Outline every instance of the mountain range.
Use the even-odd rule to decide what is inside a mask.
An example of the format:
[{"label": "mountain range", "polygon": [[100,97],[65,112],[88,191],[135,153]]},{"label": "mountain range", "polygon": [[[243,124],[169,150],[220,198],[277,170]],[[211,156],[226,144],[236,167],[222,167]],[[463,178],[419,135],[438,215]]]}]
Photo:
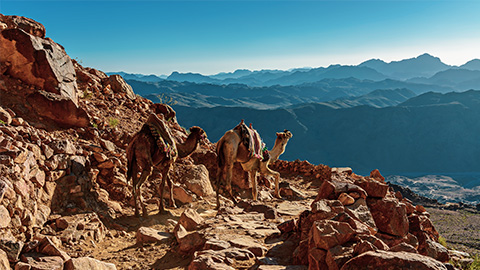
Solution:
[{"label": "mountain range", "polygon": [[[126,79],[135,92],[156,102],[168,100],[174,101],[178,120],[189,126],[200,125],[205,129],[212,141],[217,141],[225,131],[234,127],[242,119],[256,127],[269,147],[273,145],[276,132],[287,128],[295,134],[282,158],[287,160],[302,159],[316,164],[321,163],[331,166],[348,166],[359,172],[367,173],[376,167],[386,174],[442,174],[480,172],[480,142],[477,138],[480,131],[480,79],[480,60],[474,59],[461,66],[445,65],[439,58],[426,54],[417,57],[389,63],[376,59],[368,60],[356,66],[333,65],[323,68],[307,68],[287,70],[263,70],[259,71],[241,70],[209,76],[191,73],[184,74],[176,72],[165,78],[154,80],[150,77],[138,75]],[[480,184],[479,179],[469,183]]]}]

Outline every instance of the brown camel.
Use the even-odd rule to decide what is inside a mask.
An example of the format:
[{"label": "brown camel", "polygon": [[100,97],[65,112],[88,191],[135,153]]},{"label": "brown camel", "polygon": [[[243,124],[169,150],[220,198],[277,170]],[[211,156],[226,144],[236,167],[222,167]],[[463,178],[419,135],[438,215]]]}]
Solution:
[{"label": "brown camel", "polygon": [[[153,169],[160,171],[162,176],[162,180],[160,188],[160,196],[159,213],[165,212],[163,201],[163,194],[166,180],[170,189],[169,193],[170,206],[176,207],[173,198],[173,184],[169,176],[170,169],[178,157],[182,158],[189,155],[196,149],[198,142],[206,137],[205,132],[199,127],[194,126],[190,128],[190,133],[185,142],[181,144],[176,144],[168,128],[163,119],[163,114],[156,115],[152,113],[140,131],[136,133],[130,142],[126,150],[128,163],[127,180],[133,179],[133,193],[135,205],[135,215],[139,217],[138,202],[139,199],[142,207],[143,216],[148,216],[147,211],[140,191],[142,185],[152,173]],[[142,174],[138,178],[138,173]]]},{"label": "brown camel", "polygon": [[261,160],[251,154],[249,150],[242,141],[241,135],[238,129],[235,128],[226,132],[222,138],[217,143],[217,148],[218,164],[219,168],[217,172],[217,209],[219,206],[219,192],[220,186],[223,182],[221,177],[225,174],[226,191],[235,204],[236,200],[233,195],[231,186],[233,166],[235,162],[239,162],[244,170],[248,172],[249,181],[252,185],[252,194],[253,200],[257,199],[258,190],[257,183],[257,173],[259,172],[264,175],[275,176],[275,197],[280,198],[279,189],[279,181],[280,175],[278,172],[271,170],[268,166],[270,161],[275,161],[285,150],[286,145],[289,140],[293,136],[291,132],[287,130],[283,132],[276,133],[277,136],[274,147],[269,152],[270,158],[265,160]]}]

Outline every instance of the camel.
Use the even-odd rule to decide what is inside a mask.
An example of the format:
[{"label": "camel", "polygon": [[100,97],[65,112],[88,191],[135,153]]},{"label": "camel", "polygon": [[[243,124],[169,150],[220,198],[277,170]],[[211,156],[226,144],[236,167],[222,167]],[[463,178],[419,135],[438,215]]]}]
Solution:
[{"label": "camel", "polygon": [[[196,126],[190,128],[190,133],[184,143],[178,144],[175,141],[163,119],[163,114],[158,114],[152,113],[140,131],[136,133],[130,142],[126,150],[128,163],[127,180],[133,179],[133,192],[135,207],[135,215],[139,217],[138,199],[142,207],[143,216],[148,216],[147,211],[140,191],[142,185],[152,173],[154,169],[160,171],[162,176],[162,181],[160,187],[160,196],[159,213],[165,213],[163,199],[164,188],[166,181],[169,187],[169,198],[170,206],[176,208],[173,198],[173,184],[169,176],[169,171],[176,159],[185,157],[192,153],[197,147],[199,141],[206,137],[204,130]],[[138,178],[138,173],[142,174]],[[159,148],[164,145],[163,149]],[[157,141],[161,141],[160,145]]]},{"label": "camel", "polygon": [[[217,173],[217,210],[220,204],[219,197],[220,185],[223,183],[221,178],[224,174],[225,176],[226,191],[235,204],[236,200],[232,193],[232,188],[231,186],[233,166],[235,162],[239,162],[244,170],[248,172],[248,179],[252,186],[252,194],[253,200],[257,200],[258,191],[257,180],[257,173],[259,172],[264,175],[269,175],[275,177],[275,189],[274,196],[281,199],[279,192],[279,181],[280,175],[278,172],[271,170],[268,166],[270,162],[277,160],[280,155],[284,153],[286,145],[293,135],[290,131],[286,130],[276,133],[277,136],[274,147],[269,151],[270,157],[269,159],[263,160],[251,155],[251,153],[242,141],[241,135],[238,129],[234,127],[234,129],[227,131],[217,143],[218,170]],[[240,125],[244,124],[243,119]]]}]

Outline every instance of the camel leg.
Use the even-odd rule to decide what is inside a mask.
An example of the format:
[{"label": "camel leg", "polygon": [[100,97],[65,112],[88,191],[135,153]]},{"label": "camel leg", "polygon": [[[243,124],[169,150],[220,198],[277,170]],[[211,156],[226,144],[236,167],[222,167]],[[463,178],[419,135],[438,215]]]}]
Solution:
[{"label": "camel leg", "polygon": [[216,208],[214,209],[218,210],[220,206],[220,201],[219,197],[221,182],[221,178],[223,174],[223,168],[221,167],[219,167],[217,171],[216,180]]},{"label": "camel leg", "polygon": [[275,190],[274,195],[275,197],[280,199],[281,197],[279,193],[279,187],[280,173],[276,172],[274,172],[275,174],[274,173],[275,181]]},{"label": "camel leg", "polygon": [[139,212],[137,203],[137,199],[139,201],[142,208],[143,216],[147,216],[148,215],[141,193],[141,187],[142,185],[152,173],[152,167],[148,167],[142,171],[140,178],[139,178],[137,183],[134,182],[134,190],[135,210],[135,215],[139,217]]},{"label": "camel leg", "polygon": [[169,173],[170,171],[170,166],[168,166],[168,167],[165,171],[165,175],[167,183],[169,187],[169,195],[170,207],[175,208],[176,208],[175,202],[173,196],[173,183]]},{"label": "camel leg", "polygon": [[233,202],[236,204],[237,202],[234,196],[233,195],[232,188],[231,184],[233,175],[233,163],[228,163],[226,166],[226,190]]},{"label": "camel leg", "polygon": [[258,189],[257,176],[258,174],[256,170],[254,170],[248,172],[249,182],[252,186],[252,198],[255,202],[257,200],[258,194]]},{"label": "camel leg", "polygon": [[165,185],[165,183],[167,175],[164,170],[162,173],[162,179],[160,187],[160,198],[159,209],[159,213],[165,213],[165,211],[163,197]]}]

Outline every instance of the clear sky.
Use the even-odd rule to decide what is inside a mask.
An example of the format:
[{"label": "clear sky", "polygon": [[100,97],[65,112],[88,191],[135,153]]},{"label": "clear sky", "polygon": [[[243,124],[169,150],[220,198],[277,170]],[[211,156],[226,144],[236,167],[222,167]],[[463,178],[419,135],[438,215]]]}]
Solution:
[{"label": "clear sky", "polygon": [[358,64],[373,57],[389,62],[414,57],[427,52],[452,65],[460,65],[474,58],[480,58],[480,1],[464,1],[460,0],[442,1],[425,0],[421,1],[364,1],[360,0],[354,1],[218,1],[75,1],[71,0],[47,1],[0,0],[0,13],[7,15],[19,15],[33,18],[46,26],[47,36],[64,46],[71,57],[80,60],[83,65],[106,71],[119,71],[148,74],[169,74],[173,71],[210,74],[242,68],[255,69],[286,69],[298,67],[316,67],[334,64]]}]

